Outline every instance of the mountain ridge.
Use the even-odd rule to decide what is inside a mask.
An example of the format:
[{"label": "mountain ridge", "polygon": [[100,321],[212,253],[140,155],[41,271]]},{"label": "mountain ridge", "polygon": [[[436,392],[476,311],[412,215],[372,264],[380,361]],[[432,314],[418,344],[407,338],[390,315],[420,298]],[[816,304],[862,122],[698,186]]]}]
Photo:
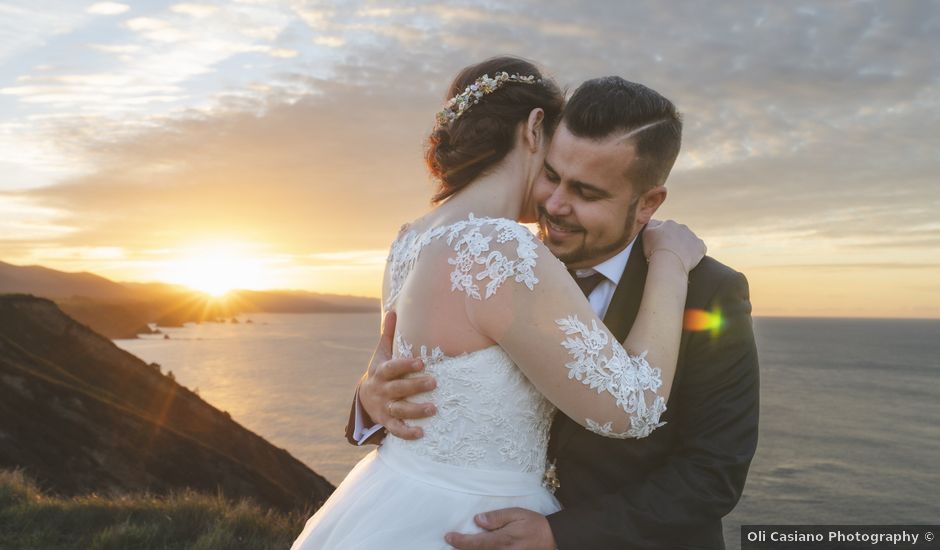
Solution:
[{"label": "mountain ridge", "polygon": [[233,290],[221,299],[178,285],[157,282],[141,283],[135,282],[119,283],[88,272],[73,273],[58,271],[38,265],[20,266],[0,261],[0,295],[9,293],[30,294],[52,299],[70,316],[90,326],[97,332],[113,339],[136,338],[138,334],[152,334],[150,325],[167,326],[181,326],[187,322],[225,321],[240,314],[264,312],[269,313],[374,313],[380,310],[378,299],[353,296],[324,294],[301,290],[279,290],[267,291]]}]

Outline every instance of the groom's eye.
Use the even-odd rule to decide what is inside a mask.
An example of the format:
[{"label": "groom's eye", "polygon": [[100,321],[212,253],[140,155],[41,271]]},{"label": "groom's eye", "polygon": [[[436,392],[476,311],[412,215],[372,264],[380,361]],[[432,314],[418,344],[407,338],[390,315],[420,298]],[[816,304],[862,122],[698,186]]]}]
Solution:
[{"label": "groom's eye", "polygon": [[546,177],[549,181],[557,183],[559,179],[558,175],[552,172],[547,171],[546,172],[545,171]]},{"label": "groom's eye", "polygon": [[587,201],[592,201],[597,200],[601,198],[598,194],[581,186],[576,186],[576,192],[578,196]]}]

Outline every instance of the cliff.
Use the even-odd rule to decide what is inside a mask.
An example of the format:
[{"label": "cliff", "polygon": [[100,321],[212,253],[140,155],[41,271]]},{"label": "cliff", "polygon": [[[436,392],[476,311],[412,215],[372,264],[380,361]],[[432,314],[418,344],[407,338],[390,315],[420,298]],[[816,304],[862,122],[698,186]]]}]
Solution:
[{"label": "cliff", "polygon": [[45,489],[64,496],[96,492],[150,491],[161,495],[184,487],[236,499],[248,497],[263,505],[286,511],[317,507],[334,489],[326,480],[281,449],[273,446],[156,369],[64,314],[53,301],[28,295],[0,295],[0,469],[21,467]]}]

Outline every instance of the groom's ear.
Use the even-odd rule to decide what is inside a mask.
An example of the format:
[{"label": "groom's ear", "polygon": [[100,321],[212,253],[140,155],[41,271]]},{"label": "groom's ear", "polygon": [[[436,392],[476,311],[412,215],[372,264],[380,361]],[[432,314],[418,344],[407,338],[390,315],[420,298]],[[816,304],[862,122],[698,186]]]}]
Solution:
[{"label": "groom's ear", "polygon": [[535,153],[542,144],[543,132],[544,109],[538,108],[534,108],[530,113],[527,120],[524,132],[525,145],[529,148],[530,152]]},{"label": "groom's ear", "polygon": [[659,185],[647,191],[639,198],[637,206],[636,223],[643,225],[649,223],[655,213],[665,200],[668,193],[665,185]]}]

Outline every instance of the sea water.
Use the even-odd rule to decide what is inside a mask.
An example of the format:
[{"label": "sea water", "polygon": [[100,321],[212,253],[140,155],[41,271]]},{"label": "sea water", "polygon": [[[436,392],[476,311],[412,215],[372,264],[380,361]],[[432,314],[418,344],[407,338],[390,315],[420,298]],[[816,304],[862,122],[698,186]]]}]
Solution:
[{"label": "sea water", "polygon": [[[940,320],[758,318],[754,320],[761,367],[760,441],[741,502],[724,522],[728,548],[738,548],[740,524],[817,524],[828,523],[877,524],[936,523],[940,517],[940,425]],[[287,451],[336,484],[369,449],[349,445],[343,436],[355,385],[365,368],[377,342],[379,314],[252,314],[239,316],[239,323],[190,324],[181,328],[161,328],[170,338],[116,340],[116,344],[148,362],[155,362],[216,407],[229,412],[236,421]]]}]

